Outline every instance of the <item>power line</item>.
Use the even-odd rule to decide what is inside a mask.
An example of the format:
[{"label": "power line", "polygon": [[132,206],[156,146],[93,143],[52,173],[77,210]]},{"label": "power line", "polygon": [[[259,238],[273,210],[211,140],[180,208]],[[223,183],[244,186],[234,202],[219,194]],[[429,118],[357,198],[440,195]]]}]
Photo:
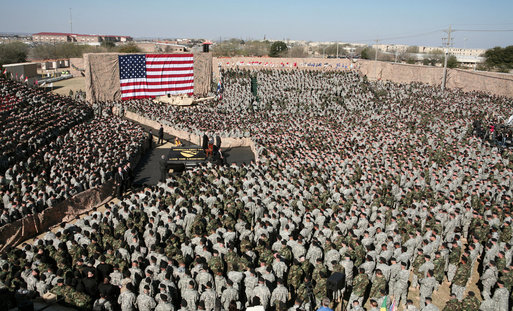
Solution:
[{"label": "power line", "polygon": [[433,31],[422,33],[411,35],[399,36],[395,37],[391,37],[380,39],[380,41],[387,40],[393,40],[409,38],[419,37],[428,35],[436,33],[438,33],[443,30],[433,30]]},{"label": "power line", "polygon": [[374,39],[356,40],[351,40],[354,42],[373,42],[377,40],[380,41],[389,40],[393,40],[409,38],[421,37],[424,36],[437,33],[439,33],[444,30],[442,29],[436,29],[438,30],[433,30],[431,31],[413,34],[407,35],[402,35],[386,37],[380,37],[379,39],[373,38]]},{"label": "power line", "polygon": [[[381,37],[378,39],[354,40],[351,41],[355,42],[373,42],[378,41],[382,42],[388,40],[395,40],[412,38],[421,37],[442,32],[447,32],[447,29],[438,29],[430,31],[414,34],[408,35],[404,35],[385,37]],[[452,29],[451,32],[508,32],[513,32],[513,29]],[[513,25],[513,24],[488,24],[496,26],[500,25]],[[479,24],[459,24],[462,25],[470,25],[479,26]],[[485,26],[487,24],[481,24],[481,26]]]},{"label": "power line", "polygon": [[513,25],[513,23],[496,23],[492,24],[453,24],[453,26],[506,26]]},{"label": "power line", "polygon": [[488,30],[484,29],[454,29],[453,32],[457,31],[462,32],[513,32],[513,29],[490,29]]}]

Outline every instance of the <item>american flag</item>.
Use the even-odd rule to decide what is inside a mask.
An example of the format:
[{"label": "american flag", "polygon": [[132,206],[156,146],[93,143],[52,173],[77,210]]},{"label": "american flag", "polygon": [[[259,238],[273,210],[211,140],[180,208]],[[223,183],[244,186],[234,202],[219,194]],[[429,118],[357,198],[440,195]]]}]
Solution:
[{"label": "american flag", "polygon": [[121,96],[123,100],[154,97],[169,94],[173,95],[182,94],[187,94],[192,95],[194,91],[193,54],[147,54],[145,55],[135,54],[129,55],[119,55],[120,82]]}]

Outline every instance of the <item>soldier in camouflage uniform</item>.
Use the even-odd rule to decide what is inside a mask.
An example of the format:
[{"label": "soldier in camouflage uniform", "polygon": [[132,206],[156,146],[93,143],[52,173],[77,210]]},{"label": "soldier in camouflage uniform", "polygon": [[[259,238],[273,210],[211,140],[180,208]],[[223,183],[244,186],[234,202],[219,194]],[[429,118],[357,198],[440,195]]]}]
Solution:
[{"label": "soldier in camouflage uniform", "polygon": [[498,272],[496,267],[495,264],[495,260],[494,262],[493,260],[488,263],[488,267],[487,267],[482,275],[481,274],[480,280],[483,287],[482,293],[483,297],[485,300],[490,298],[491,292],[491,288],[496,284],[498,276]]},{"label": "soldier in camouflage uniform", "polygon": [[466,257],[462,257],[459,265],[455,274],[452,284],[451,292],[455,294],[458,299],[458,300],[462,300],[466,285],[470,276],[471,271],[467,261]]},{"label": "soldier in camouflage uniform", "polygon": [[454,276],[455,278],[456,271],[458,267],[458,263],[460,262],[461,252],[461,248],[455,241],[449,253],[449,263],[447,275],[448,281],[452,283]]},{"label": "soldier in camouflage uniform", "polygon": [[382,290],[386,290],[387,283],[383,274],[381,270],[377,269],[375,273],[375,279],[372,283],[371,289],[369,294],[369,298],[375,299],[377,301],[380,297],[381,299],[381,292]]},{"label": "soldier in camouflage uniform", "polygon": [[54,294],[59,298],[64,298],[66,294],[66,289],[64,285],[64,281],[62,278],[57,280],[57,285],[50,290],[50,292]]},{"label": "soldier in camouflage uniform", "polygon": [[472,291],[469,291],[467,297],[464,298],[461,302],[461,310],[479,310],[481,304],[475,295],[476,294]]},{"label": "soldier in camouflage uniform", "polygon": [[411,286],[415,288],[419,287],[418,286],[418,280],[424,277],[424,273],[418,270],[423,263],[425,263],[425,258],[423,254],[421,249],[418,249],[418,254],[414,261],[412,265],[413,269],[413,277]]},{"label": "soldier in camouflage uniform", "polygon": [[[360,268],[359,271],[358,275],[353,279],[353,285],[351,293],[349,300],[351,302],[357,300],[359,306],[363,306],[363,301],[366,290],[369,283],[369,279],[363,268]],[[350,309],[351,305],[352,304],[348,304],[347,309],[348,310]]]},{"label": "soldier in camouflage uniform", "polygon": [[[441,311],[463,311],[462,306],[462,302],[458,301],[458,300],[454,294],[452,294],[450,300],[448,301],[447,302],[443,310]],[[472,309],[467,309],[470,310]]]},{"label": "soldier in camouflage uniform", "polygon": [[223,273],[222,272],[224,271],[224,267],[223,262],[217,250],[213,250],[213,255],[210,260],[209,259],[208,265],[211,271],[215,274],[219,272]]},{"label": "soldier in camouflage uniform", "polygon": [[320,258],[319,257],[316,261],[316,264],[313,270],[312,275],[312,279],[315,280],[319,279],[320,278],[320,274],[323,273],[326,275],[327,275],[328,271]]},{"label": "soldier in camouflage uniform", "polygon": [[435,252],[435,258],[433,262],[434,268],[434,276],[438,283],[441,285],[443,281],[445,268],[445,261],[443,257],[442,258],[440,252],[436,251],[438,252]]},{"label": "soldier in camouflage uniform", "polygon": [[321,271],[319,277],[319,279],[316,279],[316,284],[313,291],[317,302],[316,303],[317,307],[319,305],[323,298],[325,298],[327,294],[327,272]]},{"label": "soldier in camouflage uniform", "polygon": [[137,304],[139,311],[150,311],[155,308],[157,304],[155,300],[150,296],[150,287],[147,285],[145,285],[143,291],[137,298]]},{"label": "soldier in camouflage uniform", "polygon": [[297,294],[297,290],[299,287],[302,280],[303,280],[304,272],[299,263],[296,261],[292,267],[290,269],[287,282],[289,285],[289,291],[293,293]]},{"label": "soldier in camouflage uniform", "polygon": [[430,270],[427,273],[427,277],[423,279],[420,280],[420,306],[422,309],[425,305],[425,298],[427,297],[431,297],[431,296],[433,292],[437,287],[438,283],[433,276],[433,272],[434,271]]}]

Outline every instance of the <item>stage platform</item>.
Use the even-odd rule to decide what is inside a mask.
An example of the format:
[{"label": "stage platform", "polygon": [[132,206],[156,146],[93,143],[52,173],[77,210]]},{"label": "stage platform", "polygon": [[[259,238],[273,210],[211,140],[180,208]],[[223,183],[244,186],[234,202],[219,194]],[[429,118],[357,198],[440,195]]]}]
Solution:
[{"label": "stage platform", "polygon": [[[164,132],[164,137],[166,144],[157,146],[156,143],[157,138],[154,136],[154,145],[152,149],[147,152],[142,156],[141,160],[135,168],[135,176],[134,185],[138,186],[149,185],[157,185],[160,175],[160,160],[162,155],[169,157],[171,150],[176,147],[170,142],[174,141],[174,137]],[[234,148],[223,149],[223,157],[224,155],[226,165],[234,164],[239,165],[248,164],[255,160],[255,156],[249,147],[236,147]],[[200,146],[195,145],[190,142],[182,140],[185,146],[179,148],[195,148],[200,150],[204,156],[203,151]],[[150,127],[137,123],[147,131],[151,131],[154,135],[158,132]],[[183,164],[183,171],[185,168],[185,164]],[[178,169],[176,173],[180,172]],[[206,163],[209,160],[205,160]]]},{"label": "stage platform", "polygon": [[194,167],[198,165],[207,161],[206,155],[204,151],[201,147],[197,146],[188,146],[186,147],[172,147],[169,152],[167,159],[167,165],[168,169],[172,169],[174,171],[182,171],[185,169]]}]

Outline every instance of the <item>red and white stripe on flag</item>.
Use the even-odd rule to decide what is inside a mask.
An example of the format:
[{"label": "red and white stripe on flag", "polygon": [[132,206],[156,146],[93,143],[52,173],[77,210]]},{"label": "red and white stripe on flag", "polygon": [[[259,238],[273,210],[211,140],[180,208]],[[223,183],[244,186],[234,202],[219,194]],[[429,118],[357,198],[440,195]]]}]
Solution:
[{"label": "red and white stripe on flag", "polygon": [[141,98],[150,98],[169,94],[173,95],[184,94],[192,95],[194,91],[194,85],[193,54],[148,54],[144,55],[119,55],[121,99],[125,100]]}]

